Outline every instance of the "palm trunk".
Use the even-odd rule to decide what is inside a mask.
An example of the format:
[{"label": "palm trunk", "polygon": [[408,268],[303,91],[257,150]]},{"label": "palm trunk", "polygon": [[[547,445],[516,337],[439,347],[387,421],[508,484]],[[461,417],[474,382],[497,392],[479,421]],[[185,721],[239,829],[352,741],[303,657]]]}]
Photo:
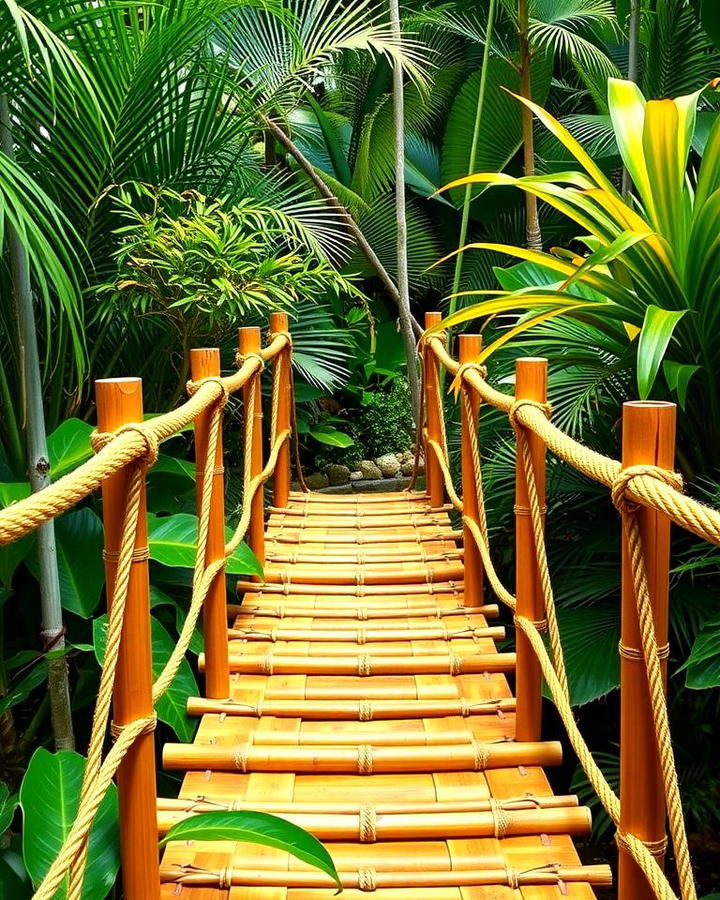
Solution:
[{"label": "palm trunk", "polygon": [[[396,61],[393,68],[394,133],[395,147],[395,181],[397,232],[397,265],[399,322],[405,345],[408,383],[414,419],[417,424],[420,414],[420,389],[417,365],[416,343],[412,328],[409,292],[405,176],[404,109],[404,90],[402,66]],[[390,0],[390,22],[393,35],[399,44],[401,38],[401,30],[399,6],[398,0]]]},{"label": "palm trunk", "polygon": [[[470,155],[468,162],[468,175],[474,174],[478,144],[486,91],[487,75],[494,30],[494,24],[496,9],[496,0],[490,0],[488,15],[479,89]],[[461,225],[458,246],[459,251],[465,244],[468,230],[470,209],[472,197],[472,186],[466,184],[464,198]],[[449,309],[451,314],[457,309],[457,294],[460,289],[463,259],[463,253],[459,252],[456,258],[452,292]]]},{"label": "palm trunk", "polygon": [[[261,116],[263,123],[298,164],[321,196],[335,209],[339,212],[351,234],[395,304],[400,305],[400,293],[398,287],[382,264],[349,211],[336,197],[319,175],[311,163],[283,129],[267,116]],[[410,323],[416,336],[420,336],[424,332],[419,323],[411,316]]]},{"label": "palm trunk", "polygon": [[[631,0],[629,24],[628,59],[628,79],[638,84],[639,76],[639,54],[640,32],[641,0]],[[622,195],[627,198],[632,190],[632,182],[627,168],[623,167],[622,178]]]},{"label": "palm trunk", "polygon": [[[25,388],[27,461],[31,490],[36,493],[50,483],[49,464],[44,417],[42,388],[32,292],[28,258],[20,237],[9,222],[6,227],[8,251],[19,329],[20,357]],[[65,646],[54,528],[54,523],[50,521],[37,529],[37,545],[41,602],[42,627],[41,636],[44,649],[60,650]],[[48,659],[48,687],[55,743],[57,749],[74,749],[67,663],[63,657]],[[0,148],[10,158],[15,158],[8,102],[3,94],[0,98]]]},{"label": "palm trunk", "polygon": [[[520,48],[520,95],[532,101],[531,69],[532,55],[529,43],[529,15],[528,0],[518,0],[518,32]],[[523,104],[522,111],[522,127],[524,162],[524,175],[529,176],[535,175],[535,159],[533,125],[533,115],[531,110]],[[539,220],[537,197],[526,192],[525,196],[526,210],[526,242],[529,249],[542,250],[542,239]]]}]

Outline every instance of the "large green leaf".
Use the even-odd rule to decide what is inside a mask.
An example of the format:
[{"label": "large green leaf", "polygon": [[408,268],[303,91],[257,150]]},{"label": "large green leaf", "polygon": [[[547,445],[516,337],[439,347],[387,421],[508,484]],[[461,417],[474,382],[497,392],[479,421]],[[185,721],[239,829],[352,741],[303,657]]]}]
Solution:
[{"label": "large green leaf", "polygon": [[[189,663],[184,659],[172,684],[156,704],[156,711],[159,719],[169,725],[175,732],[181,741],[188,742],[192,740],[196,723],[186,715],[187,697],[198,695],[199,690]],[[154,680],[160,675],[172,652],[176,642],[154,616],[151,620],[152,646],[152,665]],[[96,658],[101,666],[104,657],[107,640],[107,616],[101,616],[93,621],[93,637]]]},{"label": "large green leaf", "polygon": [[[13,575],[18,565],[30,554],[34,544],[34,535],[32,534],[11,543],[0,546],[0,583],[10,588]],[[31,490],[28,483],[8,483],[0,483],[0,508],[3,508],[28,496]]]},{"label": "large green leaf", "polygon": [[597,602],[591,606],[558,610],[558,619],[566,663],[571,696],[573,705],[583,705],[605,695],[619,686],[619,657],[617,649],[619,638],[619,615],[617,604],[613,602]]},{"label": "large green leaf", "polygon": [[47,443],[52,476],[53,480],[57,480],[87,460],[93,453],[90,442],[90,436],[94,429],[90,424],[75,418],[71,418],[66,420],[60,425],[48,436]]},{"label": "large green leaf", "polygon": [[4,900],[25,900],[32,896],[32,885],[26,871],[21,857],[14,850],[6,849],[0,851],[0,897]]},{"label": "large green leaf", "polygon": [[[81,784],[86,762],[84,758],[75,752],[66,750],[51,753],[43,748],[38,748],[32,756],[20,790],[20,802],[24,817],[23,840],[23,856],[26,867],[35,885],[40,883],[60,850],[77,813]],[[84,900],[104,900],[113,884],[120,865],[119,848],[117,794],[115,786],[111,785],[99,808],[90,837],[88,859],[82,896]],[[56,898],[65,898],[68,893],[66,884],[57,893]]]},{"label": "large green leaf", "polygon": [[716,616],[709,619],[704,625],[696,638],[690,655],[683,667],[686,671],[686,684],[687,688],[702,690],[720,686],[720,616]]},{"label": "large green leaf", "polygon": [[279,817],[261,812],[243,811],[234,813],[222,812],[213,812],[190,817],[173,826],[161,842],[162,846],[171,841],[239,841],[255,843],[283,850],[324,872],[342,889],[342,885],[330,854],[316,838],[301,828]]},{"label": "large green leaf", "polygon": [[644,320],[639,338],[637,357],[637,382],[641,400],[646,399],[651,391],[664,356],[675,328],[687,310],[678,311],[662,309],[654,305],[650,305],[646,308]]},{"label": "large green leaf", "polygon": [[331,446],[342,448],[347,448],[354,444],[353,438],[328,424],[319,424],[310,427],[309,433],[313,438],[321,443]]},{"label": "large green leaf", "polygon": [[[89,618],[97,608],[105,578],[102,555],[103,545],[103,529],[101,520],[90,508],[84,508],[64,514],[55,521],[55,530],[61,599],[64,608],[84,618]],[[34,554],[28,560],[29,567],[35,576],[39,578],[39,562]]]},{"label": "large green leaf", "polygon": [[1,838],[10,826],[14,815],[15,810],[19,802],[17,794],[10,795],[9,789],[4,782],[0,782],[0,836]]},{"label": "large green leaf", "polygon": [[[164,517],[148,516],[149,547],[151,559],[169,567],[193,568],[195,561],[197,530],[197,516],[189,514],[182,513]],[[245,543],[241,543],[237,549],[227,561],[227,574],[249,574],[262,575],[262,569],[256,557]],[[229,540],[231,533],[230,529],[226,529],[226,539]]]},{"label": "large green leaf", "polygon": [[[475,172],[501,172],[522,144],[522,106],[505,89],[518,92],[520,87],[518,70],[509,60],[499,56],[492,56],[488,64],[486,90],[475,160]],[[468,170],[481,77],[479,69],[470,75],[458,93],[449,113],[441,150],[440,167],[442,182],[446,184],[470,174]],[[537,53],[532,69],[533,97],[538,104],[544,102],[549,88],[552,69],[552,57],[544,53]],[[464,188],[456,188],[451,193],[452,201],[458,206],[463,202]],[[486,186],[473,187],[475,197]]]}]

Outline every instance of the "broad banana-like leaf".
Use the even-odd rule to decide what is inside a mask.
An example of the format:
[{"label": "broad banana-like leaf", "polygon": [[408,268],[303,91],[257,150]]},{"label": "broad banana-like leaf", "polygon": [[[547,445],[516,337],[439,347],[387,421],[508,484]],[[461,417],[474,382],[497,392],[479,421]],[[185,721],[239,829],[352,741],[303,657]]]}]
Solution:
[{"label": "broad banana-like leaf", "polygon": [[641,399],[647,399],[653,386],[659,369],[675,328],[688,310],[670,310],[662,309],[654,305],[649,305],[646,310],[645,316],[638,343],[637,376],[638,387]]}]

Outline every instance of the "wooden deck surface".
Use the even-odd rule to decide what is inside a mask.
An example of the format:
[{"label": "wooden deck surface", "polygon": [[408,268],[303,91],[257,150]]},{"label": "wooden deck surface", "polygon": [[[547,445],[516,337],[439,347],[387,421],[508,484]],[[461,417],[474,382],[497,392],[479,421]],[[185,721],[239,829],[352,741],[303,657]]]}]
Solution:
[{"label": "wooden deck surface", "polygon": [[[192,811],[243,807],[277,813],[311,830],[327,845],[344,880],[347,900],[373,895],[378,900],[547,900],[564,897],[585,900],[596,896],[587,882],[556,882],[555,867],[580,867],[571,836],[588,833],[590,817],[573,797],[554,797],[542,766],[560,763],[560,747],[555,743],[519,744],[514,741],[514,700],[506,675],[513,671],[514,655],[495,648],[502,631],[489,618],[493,606],[474,611],[463,606],[462,555],[446,510],[430,510],[419,493],[345,496],[293,495],[287,511],[273,511],[268,522],[266,587],[245,593],[241,610],[229,630],[232,689],[229,702],[194,700],[194,712],[204,711],[193,745],[166,745],[165,768],[186,770],[179,801],[158,801],[161,832]],[[241,843],[169,844],[162,861],[163,897],[187,900],[310,900],[334,896],[309,867],[276,850]],[[554,883],[511,886],[518,872],[539,881],[548,876]],[[190,874],[208,876],[205,887],[179,883]]]}]

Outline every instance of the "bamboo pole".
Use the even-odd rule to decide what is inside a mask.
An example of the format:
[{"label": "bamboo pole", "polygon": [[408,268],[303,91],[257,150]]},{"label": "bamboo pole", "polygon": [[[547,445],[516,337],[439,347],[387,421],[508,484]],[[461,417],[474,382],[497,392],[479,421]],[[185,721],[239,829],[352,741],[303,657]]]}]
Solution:
[{"label": "bamboo pole", "polygon": [[[215,579],[208,592],[203,607],[203,628],[206,659],[205,686],[207,697],[219,699],[229,696],[229,675],[226,630],[227,615],[226,604],[226,587],[224,573],[220,573]],[[221,426],[218,436],[215,455],[211,494],[210,518],[205,559],[205,566],[225,556],[225,532],[223,446]],[[195,421],[196,482],[198,517],[200,513],[203,497],[203,475],[207,462],[209,431],[212,413],[209,408],[200,413]],[[196,382],[204,378],[221,376],[219,348],[205,348],[190,350],[191,377]]]},{"label": "bamboo pole", "polygon": [[[466,812],[427,812],[422,815],[404,812],[387,814],[377,818],[374,834],[375,841],[438,840],[491,837],[495,836],[498,820],[494,812],[481,810]],[[551,809],[530,809],[505,812],[503,827],[508,838],[542,834],[588,835],[591,825],[590,811],[585,807],[563,807]],[[362,832],[361,813],[312,812],[306,813],[288,809],[282,816],[323,841],[356,841]],[[166,834],[172,826],[193,814],[176,810],[160,810],[158,814],[158,827],[160,834]]]},{"label": "bamboo pole", "polygon": [[[151,732],[139,735],[120,765],[117,776],[119,804],[120,835],[124,896],[129,900],[160,900],[155,799],[157,795],[154,736]],[[149,571],[145,490],[143,484],[135,546],[127,597],[113,696],[113,719],[120,726],[152,715],[152,645],[150,624]],[[138,378],[100,380],[95,382],[98,428],[102,432],[111,432],[124,425],[143,421],[142,381]],[[102,488],[106,577],[109,597],[116,575],[130,473],[127,467],[104,480]]]},{"label": "bamboo pole", "polygon": [[324,642],[346,642],[352,646],[344,651],[348,653],[354,644],[371,645],[375,642],[380,644],[394,642],[429,641],[447,642],[456,639],[486,638],[493,640],[503,640],[507,634],[504,626],[483,627],[479,626],[459,627],[453,630],[446,627],[432,626],[411,628],[353,629],[336,630],[314,626],[305,629],[294,627],[254,628],[250,625],[244,627],[228,629],[228,639],[253,642],[262,641],[309,641],[313,643]]},{"label": "bamboo pole", "polygon": [[163,749],[163,765],[169,769],[208,769],[217,771],[323,773],[348,774],[445,772],[505,768],[519,765],[532,766],[557,766],[563,757],[560,742],[516,742],[508,741],[487,744],[441,745],[429,747],[396,747],[364,745],[332,748],[263,746],[248,743],[235,745],[167,743]]},{"label": "bamboo pole", "polygon": [[[364,531],[353,531],[329,533],[322,529],[314,527],[301,527],[283,532],[274,530],[271,522],[271,529],[267,539],[273,543],[294,544],[321,543],[346,545],[367,547],[374,544],[387,545],[389,535],[378,532]],[[449,540],[459,540],[462,536],[462,531],[456,530],[448,530],[440,531],[435,530],[426,532],[409,531],[405,533],[392,534],[392,544],[403,543],[421,544],[425,542],[435,542]]]},{"label": "bamboo pole", "polygon": [[[277,388],[279,392],[275,427],[270,437],[271,445],[275,442],[277,435],[290,428],[292,395],[291,380],[292,350],[289,344],[275,360],[274,365],[281,367]],[[286,508],[289,502],[291,475],[290,470],[290,443],[286,440],[279,452],[273,479],[273,502],[275,507]],[[274,312],[270,316],[270,333],[289,332],[289,321],[287,313]],[[274,390],[277,385],[273,382]]]},{"label": "bamboo pole", "polygon": [[[442,425],[441,412],[438,406],[439,384],[439,375],[437,361],[430,345],[423,343],[423,389],[425,393],[426,427],[426,438],[424,450],[426,481],[426,490],[432,507],[441,507],[444,502],[444,487],[441,469],[437,459],[427,443],[432,439],[442,446]],[[440,323],[443,315],[439,312],[425,312],[425,328],[429,329]]]},{"label": "bamboo pole", "polygon": [[[254,417],[250,430],[251,449],[249,479],[259,475],[263,466],[262,437],[262,402],[260,384],[260,372],[256,372],[243,387],[243,404],[246,416],[251,404],[251,397],[254,397]],[[264,549],[264,499],[263,490],[259,489],[252,501],[251,516],[248,532],[248,543],[262,566],[265,562]],[[244,327],[239,329],[239,351],[241,355],[259,353],[261,349],[261,333],[258,327]],[[255,581],[258,576],[252,576]]]},{"label": "bamboo pole", "polygon": [[[623,529],[622,577],[621,682],[620,771],[620,829],[648,843],[662,865],[664,855],[665,827],[666,815],[662,775],[655,735],[627,540]],[[676,408],[674,404],[654,402],[628,402],[623,405],[622,467],[646,464],[672,469],[674,463]],[[640,507],[636,514],[642,538],[648,586],[653,610],[658,647],[666,651],[668,640],[670,538],[670,519],[646,507]],[[619,900],[652,900],[654,893],[640,869],[621,845],[619,857]],[[667,678],[667,660],[662,659],[663,673]]]},{"label": "bamboo pole", "polygon": [[[282,718],[301,718],[305,720],[362,721],[369,711],[363,705],[363,701],[349,699],[327,700],[299,700],[266,699],[259,705],[232,700],[213,700],[197,697],[189,697],[187,703],[188,715],[197,716],[207,713],[221,715],[253,716],[258,718],[264,715]],[[381,699],[372,703],[372,720],[437,718],[451,716],[497,715],[515,712],[515,698],[504,698],[473,703],[464,702],[455,697],[442,700]]]},{"label": "bamboo pole", "polygon": [[[470,409],[468,410],[465,403],[461,403],[461,439],[463,515],[478,525],[479,517],[478,487],[469,436],[471,431],[477,434],[480,401],[476,391],[470,391]],[[465,575],[465,604],[471,607],[480,606],[483,602],[483,568],[479,550],[471,531],[467,525],[463,524],[463,536]],[[462,334],[458,340],[459,360],[461,364],[475,361],[482,349],[482,335]]]},{"label": "bamboo pole", "polygon": [[[516,532],[516,581],[517,613],[536,623],[544,619],[544,603],[530,515],[528,492],[520,447],[518,442],[516,465],[516,497],[515,510]],[[517,740],[539,740],[541,733],[542,701],[542,678],[540,665],[525,635],[519,631],[516,638],[517,660],[516,692],[517,696]],[[547,359],[527,357],[516,361],[515,399],[526,399],[544,404],[547,399]],[[526,429],[525,435],[530,451],[539,501],[544,513],[545,493],[545,446],[540,438]]]}]

